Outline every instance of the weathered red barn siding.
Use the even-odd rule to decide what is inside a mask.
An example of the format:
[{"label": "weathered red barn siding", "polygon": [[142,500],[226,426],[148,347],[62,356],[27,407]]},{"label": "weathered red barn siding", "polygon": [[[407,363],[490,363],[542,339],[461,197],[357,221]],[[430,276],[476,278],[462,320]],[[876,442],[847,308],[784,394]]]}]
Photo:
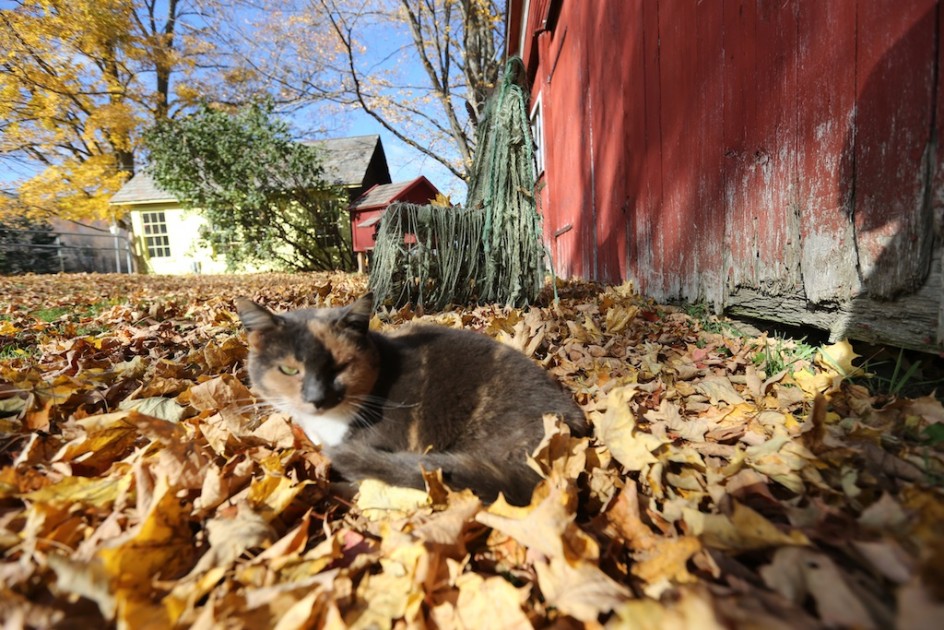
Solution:
[{"label": "weathered red barn siding", "polygon": [[541,194],[546,236],[559,274],[613,282],[633,280],[641,291],[658,299],[708,300],[717,307],[797,324],[813,324],[840,334],[926,348],[942,348],[940,210],[944,195],[938,123],[942,118],[940,91],[942,15],[939,0],[785,0],[721,0],[697,3],[680,0],[511,0],[509,4],[509,54],[521,53],[530,74],[533,101],[540,98],[544,117],[545,170]]}]

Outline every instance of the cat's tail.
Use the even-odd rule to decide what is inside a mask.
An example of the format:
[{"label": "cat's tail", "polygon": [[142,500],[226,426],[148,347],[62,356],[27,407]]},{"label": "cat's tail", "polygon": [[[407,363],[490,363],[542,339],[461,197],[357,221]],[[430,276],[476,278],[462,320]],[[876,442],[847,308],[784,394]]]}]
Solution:
[{"label": "cat's tail", "polygon": [[455,489],[470,488],[482,501],[490,502],[496,500],[499,493],[503,493],[509,502],[518,505],[527,505],[530,501],[532,492],[540,477],[526,465],[524,453],[520,463],[510,461],[499,463],[464,453],[429,453],[425,454],[383,451],[367,445],[354,443],[343,443],[326,449],[334,470],[350,481],[359,481],[369,478],[378,479],[390,485],[411,487],[421,489],[425,488],[422,470],[442,470],[443,482]]}]

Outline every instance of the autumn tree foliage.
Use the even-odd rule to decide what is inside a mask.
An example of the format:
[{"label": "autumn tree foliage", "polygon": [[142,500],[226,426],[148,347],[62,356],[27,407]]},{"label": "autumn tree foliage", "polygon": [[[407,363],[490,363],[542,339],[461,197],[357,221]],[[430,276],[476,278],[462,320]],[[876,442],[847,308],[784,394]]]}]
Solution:
[{"label": "autumn tree foliage", "polygon": [[[502,62],[503,18],[504,3],[494,0],[369,0],[355,3],[332,0],[278,1],[269,22],[259,30],[268,34],[249,47],[256,61],[248,60],[254,71],[267,76],[277,89],[273,92],[282,102],[300,104],[329,101],[346,108],[363,110],[398,139],[429,158],[444,165],[455,177],[467,182],[474,152],[474,122],[499,77]],[[274,53],[290,48],[292,56]]]},{"label": "autumn tree foliage", "polygon": [[293,140],[286,122],[274,116],[272,103],[249,105],[232,113],[204,105],[196,113],[177,120],[163,120],[145,134],[145,142],[149,150],[149,168],[159,185],[184,203],[206,215],[209,226],[203,234],[206,241],[234,267],[253,262],[263,261],[286,269],[307,270],[351,269],[353,261],[345,213],[347,199],[343,190],[326,182],[316,148]]},{"label": "autumn tree foliage", "polygon": [[[0,160],[16,160],[36,174],[17,185],[18,199],[33,215],[72,218],[103,218],[110,214],[107,201],[134,170],[141,129],[155,121],[172,117],[192,106],[198,96],[203,96],[235,76],[222,70],[211,27],[220,10],[211,0],[15,0],[12,8],[0,10]],[[216,68],[213,86],[207,82],[205,68]]]}]

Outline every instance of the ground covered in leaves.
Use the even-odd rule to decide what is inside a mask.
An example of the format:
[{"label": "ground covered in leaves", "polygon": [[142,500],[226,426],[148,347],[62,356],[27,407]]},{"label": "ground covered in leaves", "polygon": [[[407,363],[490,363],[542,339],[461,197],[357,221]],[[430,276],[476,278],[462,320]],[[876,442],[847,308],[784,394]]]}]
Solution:
[{"label": "ground covered in leaves", "polygon": [[[528,508],[482,504],[468,492],[452,492],[430,473],[428,493],[365,483],[352,503],[331,494],[326,480],[329,463],[283,416],[261,413],[246,382],[245,344],[231,300],[245,294],[275,308],[346,304],[364,290],[365,280],[348,274],[179,278],[96,276],[0,278],[0,617],[11,627],[321,627],[580,627],[934,628],[944,617],[944,521],[941,402],[933,396],[902,398],[902,370],[890,391],[864,375],[848,343],[816,348],[780,337],[748,336],[722,321],[647,302],[625,288],[562,286],[560,302],[522,311],[487,306],[427,315],[421,319],[480,331],[521,349],[558,378],[587,412],[595,437],[578,440],[547,418],[545,438],[531,462],[545,477]],[[382,313],[371,324],[384,330],[420,316],[408,310]]]}]

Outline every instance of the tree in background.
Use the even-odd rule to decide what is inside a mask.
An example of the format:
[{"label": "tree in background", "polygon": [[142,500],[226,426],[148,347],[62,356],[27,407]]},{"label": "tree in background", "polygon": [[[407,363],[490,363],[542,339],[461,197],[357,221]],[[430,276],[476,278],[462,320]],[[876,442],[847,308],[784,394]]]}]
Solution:
[{"label": "tree in background", "polygon": [[[300,105],[330,101],[345,108],[362,109],[402,142],[441,164],[462,181],[467,181],[474,151],[474,117],[483,111],[485,100],[498,81],[503,55],[503,6],[499,0],[366,0],[354,3],[337,0],[267,0],[273,5],[267,22],[258,26],[259,37],[243,50],[254,73],[267,77],[279,102]],[[329,28],[334,42],[325,39],[325,28]],[[279,54],[290,49],[291,55]]]},{"label": "tree in background", "polygon": [[[344,111],[362,109],[408,146],[442,164],[461,180],[467,180],[474,146],[473,119],[497,79],[502,49],[502,9],[500,0],[363,0],[355,4],[338,0],[10,0],[0,12],[0,162],[33,174],[16,184],[17,197],[33,215],[80,219],[110,218],[108,199],[135,170],[143,128],[192,112],[199,99],[237,106],[265,93],[284,112],[310,107],[318,112],[312,131],[325,132],[324,102]],[[0,197],[0,216],[8,204]]]},{"label": "tree in background", "polygon": [[274,117],[272,103],[245,106],[233,113],[203,105],[196,113],[177,120],[163,120],[146,133],[145,142],[149,152],[149,169],[158,184],[188,206],[203,213],[210,226],[202,236],[214,250],[225,255],[233,267],[260,261],[273,262],[282,267],[297,270],[352,269],[353,260],[346,218],[346,196],[343,190],[324,181],[318,155],[314,147],[294,141],[285,122]]},{"label": "tree in background", "polygon": [[23,216],[0,219],[0,275],[14,275],[28,273],[54,273],[60,271],[60,263],[55,245],[57,237],[48,223]]},{"label": "tree in background", "polygon": [[240,71],[226,72],[211,29],[221,12],[213,0],[15,0],[15,8],[0,10],[0,160],[18,161],[37,173],[18,185],[17,198],[33,215],[69,218],[104,218],[111,214],[106,201],[133,172],[142,128],[185,111],[199,99],[223,90],[227,82],[239,83],[245,78]]}]

